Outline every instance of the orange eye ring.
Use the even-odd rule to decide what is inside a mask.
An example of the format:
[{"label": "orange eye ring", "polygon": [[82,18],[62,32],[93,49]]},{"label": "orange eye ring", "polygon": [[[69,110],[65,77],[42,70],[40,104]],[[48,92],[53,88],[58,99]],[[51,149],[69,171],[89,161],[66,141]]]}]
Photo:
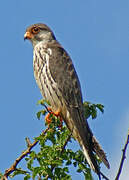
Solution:
[{"label": "orange eye ring", "polygon": [[32,30],[33,35],[34,34],[37,34],[40,30],[40,28],[38,27],[34,27]]}]

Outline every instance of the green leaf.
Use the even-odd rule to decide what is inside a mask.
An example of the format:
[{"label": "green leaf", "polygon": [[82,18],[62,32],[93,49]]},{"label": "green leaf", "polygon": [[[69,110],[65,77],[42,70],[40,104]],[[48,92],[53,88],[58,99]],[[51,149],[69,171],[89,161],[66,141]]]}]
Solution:
[{"label": "green leaf", "polygon": [[20,168],[16,169],[10,176],[12,178],[17,175],[22,175],[20,174],[28,175],[29,172],[24,170]]},{"label": "green leaf", "polygon": [[69,172],[69,171],[68,167],[64,167],[63,169],[65,172]]},{"label": "green leaf", "polygon": [[95,119],[97,116],[97,112],[96,107],[97,106],[93,105],[89,108],[91,108],[91,113],[92,119]]},{"label": "green leaf", "polygon": [[27,180],[31,178],[31,174],[30,176],[29,174],[25,176],[24,179],[25,180]]},{"label": "green leaf", "polygon": [[83,103],[84,111],[84,115],[87,120],[91,115],[92,119],[95,119],[97,116],[97,109],[101,111],[103,114],[104,110],[104,106],[101,104],[93,104],[89,102],[85,102]]},{"label": "green leaf", "polygon": [[33,171],[33,166],[32,168],[33,161],[34,160],[30,158],[30,159],[27,163],[27,168],[32,171]]},{"label": "green leaf", "polygon": [[50,105],[50,102],[44,99],[40,99],[42,100],[38,100],[37,105],[41,105],[44,106],[44,104]]},{"label": "green leaf", "polygon": [[82,171],[79,167],[77,170],[78,173],[81,173]]},{"label": "green leaf", "polygon": [[63,162],[62,160],[54,160],[53,159],[52,164],[58,165],[56,166],[61,166]]},{"label": "green leaf", "polygon": [[38,119],[40,120],[42,114],[43,115],[44,115],[48,112],[46,110],[42,110],[38,112],[37,111],[37,115],[36,113]]},{"label": "green leaf", "polygon": [[34,159],[36,156],[36,155],[35,151],[31,151],[30,156],[30,157]]},{"label": "green leaf", "polygon": [[33,177],[34,178],[41,172],[42,168],[40,167],[35,167],[33,170],[32,178]]},{"label": "green leaf", "polygon": [[96,106],[103,114],[104,112],[104,105],[100,104],[96,104]]},{"label": "green leaf", "polygon": [[72,164],[71,160],[68,160],[66,163],[66,165],[71,165]]},{"label": "green leaf", "polygon": [[85,179],[86,180],[93,180],[92,173],[91,175],[91,171],[88,167],[86,171],[87,172],[83,172]]}]

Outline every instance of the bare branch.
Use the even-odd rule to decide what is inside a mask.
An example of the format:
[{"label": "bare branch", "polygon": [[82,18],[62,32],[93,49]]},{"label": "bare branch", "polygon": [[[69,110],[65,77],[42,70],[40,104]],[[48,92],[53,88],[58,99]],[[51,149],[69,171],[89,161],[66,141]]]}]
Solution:
[{"label": "bare branch", "polygon": [[28,147],[32,146],[31,145],[30,139],[27,137],[25,138],[27,146]]},{"label": "bare branch", "polygon": [[101,172],[100,171],[100,175],[101,175],[103,179],[108,180],[110,179],[108,178]]},{"label": "bare branch", "polygon": [[[26,138],[28,148],[17,158],[11,166],[10,168],[6,169],[4,175],[1,179],[2,180],[7,180],[9,175],[16,170],[16,168],[19,162],[26,156],[31,153],[31,149],[35,146],[36,146],[36,144],[40,141],[36,140],[32,143],[30,142],[29,138]],[[46,134],[49,129],[49,127],[45,129],[41,134],[42,135]]]},{"label": "bare branch", "polygon": [[128,132],[127,139],[123,150],[122,151],[122,156],[119,168],[117,175],[115,179],[115,180],[119,180],[120,175],[122,171],[123,165],[126,158],[126,153],[127,147],[129,143],[129,130]]}]

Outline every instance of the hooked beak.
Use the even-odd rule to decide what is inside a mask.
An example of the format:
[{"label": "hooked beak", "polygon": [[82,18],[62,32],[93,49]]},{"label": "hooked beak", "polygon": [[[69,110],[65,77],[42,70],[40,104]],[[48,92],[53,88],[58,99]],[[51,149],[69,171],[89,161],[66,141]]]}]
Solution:
[{"label": "hooked beak", "polygon": [[30,32],[26,32],[24,35],[24,40],[29,39],[29,40],[33,38],[33,36]]}]

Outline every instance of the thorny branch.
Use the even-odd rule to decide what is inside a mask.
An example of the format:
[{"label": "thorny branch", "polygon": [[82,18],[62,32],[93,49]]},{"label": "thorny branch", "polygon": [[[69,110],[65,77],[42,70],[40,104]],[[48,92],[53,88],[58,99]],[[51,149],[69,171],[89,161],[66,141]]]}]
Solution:
[{"label": "thorny branch", "polygon": [[[7,180],[9,175],[17,169],[18,168],[16,168],[19,162],[26,156],[31,153],[31,149],[35,146],[36,146],[39,141],[37,140],[35,140],[32,144],[28,138],[26,138],[26,140],[28,148],[17,158],[11,166],[10,168],[6,169],[4,175],[1,180]],[[49,127],[45,129],[41,134],[41,135],[45,135],[49,129]]]},{"label": "thorny branch", "polygon": [[122,171],[123,165],[126,158],[126,153],[127,147],[129,143],[129,131],[128,129],[128,133],[126,142],[123,150],[122,151],[122,156],[119,168],[117,175],[115,179],[115,180],[119,180],[120,175]]}]

